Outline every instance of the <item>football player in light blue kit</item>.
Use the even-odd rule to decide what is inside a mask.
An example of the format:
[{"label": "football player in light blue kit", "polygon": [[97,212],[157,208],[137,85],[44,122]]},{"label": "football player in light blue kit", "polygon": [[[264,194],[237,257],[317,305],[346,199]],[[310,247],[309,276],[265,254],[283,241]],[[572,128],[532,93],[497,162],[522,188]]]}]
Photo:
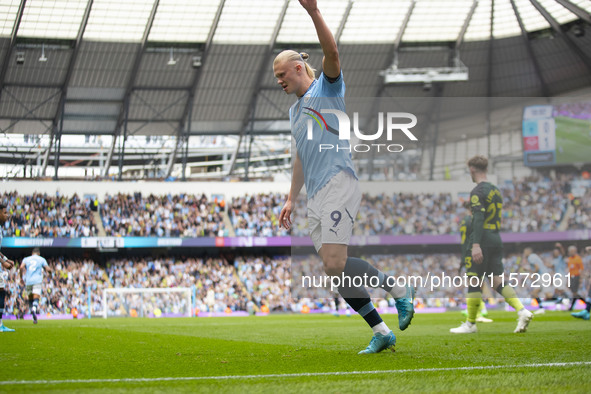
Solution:
[{"label": "football player in light blue kit", "polygon": [[[338,291],[351,307],[361,315],[372,329],[374,334],[369,346],[359,354],[376,353],[386,349],[394,350],[396,337],[383,321],[372,303],[365,286],[355,287],[353,282],[362,283],[354,279],[363,279],[364,285],[383,289],[394,297],[398,311],[399,327],[402,331],[409,326],[414,314],[414,288],[396,286],[394,278],[384,274],[364,260],[348,256],[348,246],[361,200],[361,195],[348,141],[339,139],[337,116],[325,110],[337,110],[345,112],[345,86],[336,42],[318,9],[316,0],[298,0],[312,19],[324,55],[321,75],[315,80],[315,72],[306,61],[308,54],[287,50],[280,53],[274,60],[273,69],[277,82],[287,94],[295,94],[299,100],[289,109],[291,129],[297,152],[293,156],[293,171],[289,196],[280,214],[279,223],[287,229],[292,225],[291,217],[298,194],[305,183],[308,200],[307,212],[309,232],[315,247],[322,260],[327,275],[351,279],[350,283],[344,280]],[[334,148],[323,150],[319,148],[330,146]],[[311,134],[308,129],[309,123],[312,127]]]},{"label": "football player in light blue kit", "polygon": [[[534,253],[532,247],[528,247],[524,249],[523,256],[524,260],[526,260],[529,265],[532,272],[541,276],[545,274],[551,275],[550,270],[546,267],[544,262],[538,254]],[[540,295],[542,288],[540,287],[534,287],[531,291],[531,296],[538,302],[539,309],[534,312],[534,314],[544,314],[545,310]]]},{"label": "football player in light blue kit", "polygon": [[37,315],[39,308],[39,301],[41,294],[44,269],[49,269],[46,259],[40,256],[40,252],[39,248],[34,248],[31,256],[24,258],[20,266],[20,271],[21,279],[24,283],[29,296],[29,303],[30,311],[33,317],[34,324],[37,324]]},{"label": "football player in light blue kit", "polygon": [[[2,253],[0,253],[0,332],[14,332],[15,330],[7,327],[3,325],[2,320],[5,304],[6,290],[5,292],[6,283],[8,276],[7,270],[10,270],[14,265],[14,261],[10,260]],[[0,204],[0,226],[3,226],[8,219],[7,209],[6,205]],[[2,241],[2,228],[0,227],[0,248]]]}]

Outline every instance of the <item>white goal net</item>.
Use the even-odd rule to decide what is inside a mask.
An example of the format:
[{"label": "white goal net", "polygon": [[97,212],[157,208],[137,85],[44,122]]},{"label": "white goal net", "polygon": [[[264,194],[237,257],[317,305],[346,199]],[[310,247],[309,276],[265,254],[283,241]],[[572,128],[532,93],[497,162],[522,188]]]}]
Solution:
[{"label": "white goal net", "polygon": [[192,290],[189,288],[180,288],[112,288],[104,289],[103,294],[103,318],[116,317],[192,317]]}]

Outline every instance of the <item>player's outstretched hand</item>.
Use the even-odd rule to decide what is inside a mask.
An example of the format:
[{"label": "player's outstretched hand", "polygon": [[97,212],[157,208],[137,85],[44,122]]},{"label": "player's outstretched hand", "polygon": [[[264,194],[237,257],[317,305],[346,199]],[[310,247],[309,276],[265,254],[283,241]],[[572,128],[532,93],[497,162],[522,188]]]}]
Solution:
[{"label": "player's outstretched hand", "polygon": [[299,0],[300,3],[303,7],[309,13],[315,11],[317,8],[317,1],[315,0]]},{"label": "player's outstretched hand", "polygon": [[279,221],[280,225],[286,229],[290,228],[292,223],[291,220],[292,207],[292,203],[289,199],[285,204],[280,213]]}]

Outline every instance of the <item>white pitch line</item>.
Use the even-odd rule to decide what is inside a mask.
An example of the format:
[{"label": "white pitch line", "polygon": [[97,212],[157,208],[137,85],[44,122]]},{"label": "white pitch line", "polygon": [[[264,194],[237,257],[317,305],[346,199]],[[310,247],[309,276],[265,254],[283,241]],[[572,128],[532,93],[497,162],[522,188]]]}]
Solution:
[{"label": "white pitch line", "polygon": [[86,383],[125,383],[148,382],[187,381],[218,380],[255,379],[280,378],[327,376],[363,375],[382,374],[418,373],[429,372],[464,371],[505,369],[510,368],[562,367],[588,365],[591,365],[591,361],[579,361],[577,362],[547,363],[543,363],[516,365],[497,365],[481,366],[438,368],[409,369],[391,370],[357,371],[321,372],[282,374],[250,375],[205,376],[199,377],[171,377],[149,378],[95,379],[65,380],[43,380],[21,381],[0,381],[0,385],[24,385]]}]

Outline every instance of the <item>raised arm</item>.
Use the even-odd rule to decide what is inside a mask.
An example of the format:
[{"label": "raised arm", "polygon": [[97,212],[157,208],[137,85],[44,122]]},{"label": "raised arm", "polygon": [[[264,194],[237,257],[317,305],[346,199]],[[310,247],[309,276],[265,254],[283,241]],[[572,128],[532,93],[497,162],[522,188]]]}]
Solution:
[{"label": "raised arm", "polygon": [[299,0],[300,4],[304,7],[312,19],[315,27],[324,56],[322,65],[324,74],[330,78],[336,78],[340,75],[341,69],[339,55],[337,45],[334,37],[323,18],[317,6],[317,0]]},{"label": "raised arm", "polygon": [[554,247],[558,249],[561,256],[562,257],[564,257],[566,253],[565,252],[564,248],[561,243],[557,242]]}]

